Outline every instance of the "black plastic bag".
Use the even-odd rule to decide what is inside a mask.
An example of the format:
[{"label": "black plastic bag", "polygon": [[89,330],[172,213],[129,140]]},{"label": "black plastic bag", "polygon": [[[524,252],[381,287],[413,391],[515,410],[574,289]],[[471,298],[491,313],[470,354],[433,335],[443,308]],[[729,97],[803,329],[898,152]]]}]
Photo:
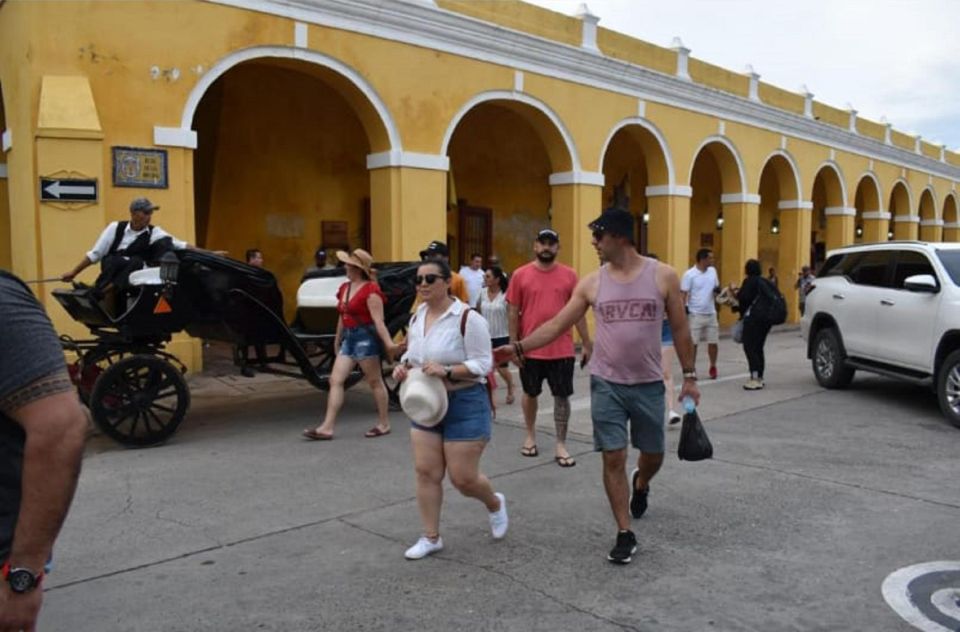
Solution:
[{"label": "black plastic bag", "polygon": [[693,461],[703,460],[712,458],[713,448],[697,413],[695,409],[693,411],[685,413],[682,421],[682,425],[678,448],[678,455],[680,460]]}]

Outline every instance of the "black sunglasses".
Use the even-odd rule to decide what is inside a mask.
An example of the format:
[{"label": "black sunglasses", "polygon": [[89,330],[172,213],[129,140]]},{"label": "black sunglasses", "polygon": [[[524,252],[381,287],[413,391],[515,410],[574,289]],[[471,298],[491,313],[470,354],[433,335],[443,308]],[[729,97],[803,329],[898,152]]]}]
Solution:
[{"label": "black sunglasses", "polygon": [[595,241],[601,241],[606,232],[603,228],[597,228],[592,231],[592,236]]},{"label": "black sunglasses", "polygon": [[417,275],[415,278],[415,285],[420,286],[425,280],[427,285],[431,285],[439,279],[443,279],[447,278],[439,274],[428,274],[424,275]]}]

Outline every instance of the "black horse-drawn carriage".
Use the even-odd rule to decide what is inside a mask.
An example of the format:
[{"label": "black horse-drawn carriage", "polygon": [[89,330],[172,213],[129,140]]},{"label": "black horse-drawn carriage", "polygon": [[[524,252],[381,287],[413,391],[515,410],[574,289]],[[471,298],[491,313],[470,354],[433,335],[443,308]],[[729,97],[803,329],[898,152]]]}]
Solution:
[{"label": "black horse-drawn carriage", "polygon": [[[61,336],[63,348],[77,355],[69,370],[82,399],[89,405],[95,423],[105,434],[127,446],[145,447],[163,442],[177,430],[189,407],[190,395],[184,376],[187,367],[164,348],[174,334],[183,331],[193,337],[242,347],[277,348],[278,352],[258,359],[260,371],[304,378],[319,389],[326,390],[335,355],[336,300],[332,293],[345,278],[342,270],[320,271],[300,287],[307,298],[299,302],[296,321],[288,326],[283,317],[283,299],[271,272],[201,251],[188,250],[166,253],[158,266],[131,273],[129,292],[104,297],[91,288],[77,285],[71,290],[54,290],[53,295],[74,319],[88,326],[94,337],[83,341]],[[415,296],[415,263],[389,263],[376,266],[378,281],[387,298],[384,317],[391,335],[404,331]],[[347,380],[348,387],[362,379],[358,369]]]}]

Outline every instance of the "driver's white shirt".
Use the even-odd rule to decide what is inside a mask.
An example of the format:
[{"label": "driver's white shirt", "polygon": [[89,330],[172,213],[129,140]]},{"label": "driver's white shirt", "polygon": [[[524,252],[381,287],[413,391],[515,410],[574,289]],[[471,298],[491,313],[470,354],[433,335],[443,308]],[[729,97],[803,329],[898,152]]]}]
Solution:
[{"label": "driver's white shirt", "polygon": [[[108,252],[115,237],[118,221],[113,221],[103,231],[93,247],[85,256],[93,263],[100,261]],[[174,237],[158,226],[154,226],[150,238],[151,245],[164,237],[170,237],[174,250],[182,250],[186,248],[187,243]],[[146,231],[147,227],[137,230],[132,229],[128,222],[117,250],[123,250],[129,246],[142,234]]]}]

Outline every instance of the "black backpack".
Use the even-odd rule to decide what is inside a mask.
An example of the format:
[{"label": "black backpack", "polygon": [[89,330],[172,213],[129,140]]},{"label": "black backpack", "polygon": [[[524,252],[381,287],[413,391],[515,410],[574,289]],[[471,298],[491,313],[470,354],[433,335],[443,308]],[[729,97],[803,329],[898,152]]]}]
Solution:
[{"label": "black backpack", "polygon": [[785,322],[787,314],[786,302],[783,294],[779,292],[778,288],[762,276],[759,280],[760,285],[758,295],[751,306],[749,312],[750,317],[768,322],[772,325],[778,325]]}]

